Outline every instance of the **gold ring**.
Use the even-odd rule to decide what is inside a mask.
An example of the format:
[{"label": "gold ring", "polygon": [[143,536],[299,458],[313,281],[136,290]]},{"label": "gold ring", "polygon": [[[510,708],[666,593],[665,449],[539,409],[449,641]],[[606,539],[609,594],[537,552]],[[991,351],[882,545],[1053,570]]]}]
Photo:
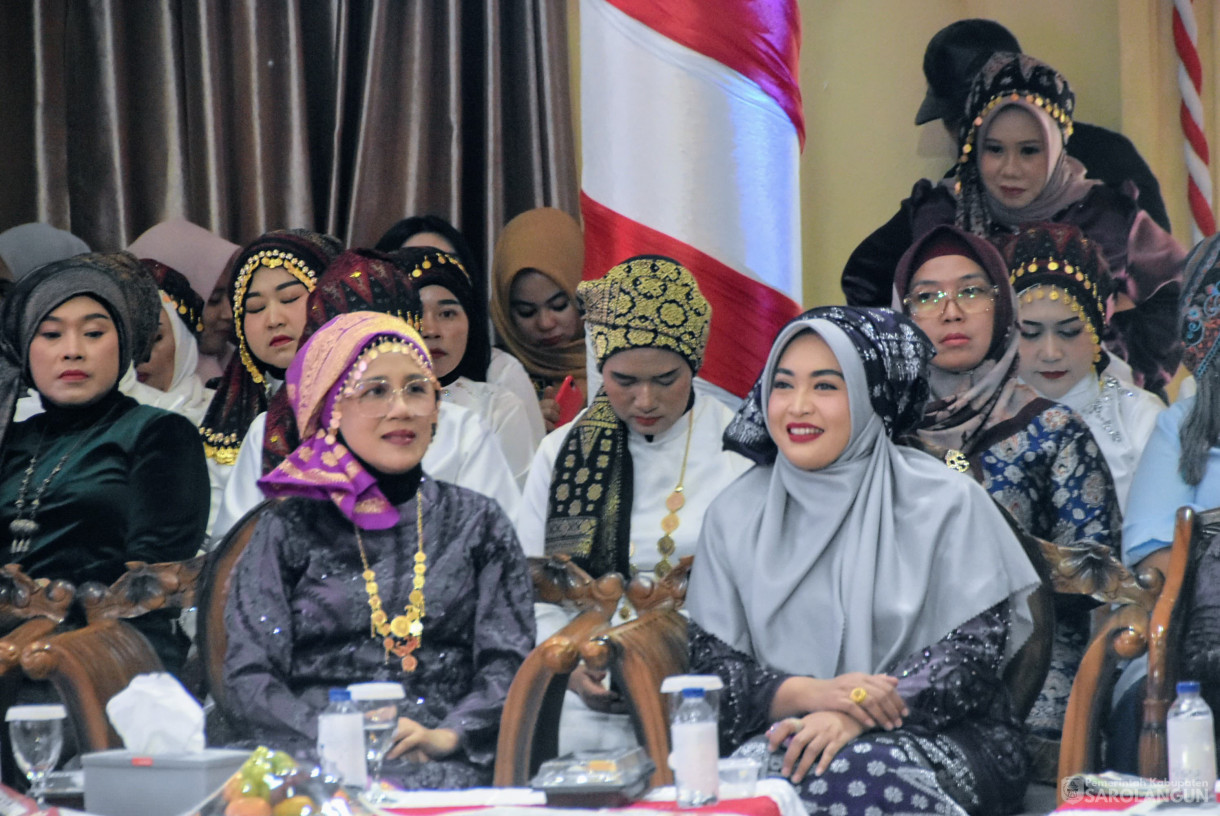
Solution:
[{"label": "gold ring", "polygon": [[849,696],[852,702],[858,704],[862,704],[868,699],[868,693],[866,689],[862,687],[854,687],[851,691]]}]

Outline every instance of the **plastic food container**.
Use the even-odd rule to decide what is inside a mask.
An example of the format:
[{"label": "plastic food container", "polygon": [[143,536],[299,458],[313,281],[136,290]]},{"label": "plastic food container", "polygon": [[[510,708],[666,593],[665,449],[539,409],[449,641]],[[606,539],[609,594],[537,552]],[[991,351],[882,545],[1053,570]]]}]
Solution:
[{"label": "plastic food container", "polygon": [[655,765],[642,748],[638,746],[619,750],[579,752],[544,762],[531,783],[533,789],[545,792],[548,806],[601,808],[627,805],[639,798],[649,789],[649,780],[655,769]]}]

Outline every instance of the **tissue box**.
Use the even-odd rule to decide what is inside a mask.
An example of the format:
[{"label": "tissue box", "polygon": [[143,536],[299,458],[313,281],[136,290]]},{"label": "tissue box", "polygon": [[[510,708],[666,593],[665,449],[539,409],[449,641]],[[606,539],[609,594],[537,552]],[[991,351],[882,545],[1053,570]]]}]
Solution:
[{"label": "tissue box", "polygon": [[81,757],[85,779],[85,810],[100,816],[177,816],[194,807],[216,792],[233,773],[237,771],[250,755],[250,751],[219,749],[207,749],[201,752],[149,755],[127,750],[112,750],[86,754]]}]

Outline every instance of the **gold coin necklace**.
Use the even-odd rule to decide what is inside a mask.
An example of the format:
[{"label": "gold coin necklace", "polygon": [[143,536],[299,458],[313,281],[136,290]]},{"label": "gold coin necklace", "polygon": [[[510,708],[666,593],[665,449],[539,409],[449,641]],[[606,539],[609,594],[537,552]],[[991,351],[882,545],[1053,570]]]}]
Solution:
[{"label": "gold coin necklace", "polygon": [[422,489],[416,492],[418,545],[414,558],[413,588],[404,613],[389,620],[383,608],[375,573],[369,564],[359,527],[355,527],[356,538],[363,566],[363,574],[370,612],[370,635],[382,637],[387,662],[391,653],[400,658],[403,672],[413,672],[419,663],[413,653],[419,647],[423,629],[422,620],[426,615],[423,590],[426,572],[426,556],[424,550],[422,511]]},{"label": "gold coin necklace", "polygon": [[680,525],[679,511],[685,506],[684,481],[693,429],[693,409],[689,415],[684,454],[677,484],[665,501],[665,507],[669,512],[663,518],[660,524],[663,534],[657,542],[657,548],[661,556],[654,569],[654,573],[657,578],[662,578],[674,568],[669,558],[675,553],[675,543],[671,535]]}]

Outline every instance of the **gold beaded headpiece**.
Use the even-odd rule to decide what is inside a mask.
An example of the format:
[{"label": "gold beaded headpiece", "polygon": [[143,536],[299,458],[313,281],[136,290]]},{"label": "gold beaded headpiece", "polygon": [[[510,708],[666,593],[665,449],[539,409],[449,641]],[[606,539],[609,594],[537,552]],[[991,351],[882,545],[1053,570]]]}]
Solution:
[{"label": "gold beaded headpiece", "polygon": [[317,275],[321,270],[312,270],[299,259],[286,251],[278,249],[268,249],[252,254],[235,275],[233,304],[235,328],[238,340],[238,351],[243,365],[256,383],[264,383],[264,375],[261,367],[255,362],[248,345],[244,328],[245,301],[247,292],[254,274],[259,268],[284,269],[304,285],[308,291],[312,292],[315,286]]},{"label": "gold beaded headpiece", "polygon": [[[414,359],[439,393],[440,386],[433,374],[431,361],[427,354],[426,347],[395,336],[389,336],[374,340],[361,354],[350,370],[337,396],[325,434],[325,438],[328,444],[335,445],[341,418],[340,402],[344,397],[352,395],[356,386],[362,379],[370,363],[385,354],[402,353]],[[319,428],[319,434],[324,432]]]},{"label": "gold beaded headpiece", "polygon": [[1010,279],[1021,303],[1028,303],[1043,299],[1054,301],[1062,300],[1085,324],[1093,344],[1095,365],[1102,363],[1102,341],[1108,322],[1107,304],[1111,294],[1112,281],[1098,245],[1088,239],[1073,225],[1046,223],[1027,227],[1016,235],[1006,238],[1001,248],[1010,269]]},{"label": "gold beaded headpiece", "polygon": [[676,261],[660,256],[638,256],[615,266],[601,279],[580,282],[577,294],[585,313],[586,324],[591,334],[599,368],[614,353],[632,348],[651,347],[672,351],[684,358],[696,374],[701,367],[710,330],[711,306],[700,291],[693,275]]}]

